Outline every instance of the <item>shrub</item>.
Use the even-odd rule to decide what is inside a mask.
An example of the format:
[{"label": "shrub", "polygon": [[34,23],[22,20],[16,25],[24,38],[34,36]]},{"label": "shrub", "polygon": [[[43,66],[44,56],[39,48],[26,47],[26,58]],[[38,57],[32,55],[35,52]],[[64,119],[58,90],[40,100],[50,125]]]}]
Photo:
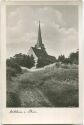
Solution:
[{"label": "shrub", "polygon": [[61,55],[59,56],[57,61],[61,62],[65,64],[77,64],[78,65],[79,64],[78,60],[79,56],[79,51],[78,50],[75,52],[70,53],[69,57],[67,58],[66,59],[64,55]]},{"label": "shrub", "polygon": [[7,59],[6,64],[7,67],[6,70],[7,79],[11,79],[11,77],[15,77],[17,73],[18,74],[22,72],[22,71],[20,67],[17,63],[15,63],[13,59]]},{"label": "shrub", "polygon": [[21,104],[18,94],[13,92],[7,92],[7,107],[20,107],[21,105]]},{"label": "shrub", "polygon": [[35,62],[34,61],[34,57],[32,55],[31,57],[27,55],[23,54],[19,53],[21,54],[16,54],[14,57],[14,61],[19,65],[24,67],[31,68],[33,67]]}]

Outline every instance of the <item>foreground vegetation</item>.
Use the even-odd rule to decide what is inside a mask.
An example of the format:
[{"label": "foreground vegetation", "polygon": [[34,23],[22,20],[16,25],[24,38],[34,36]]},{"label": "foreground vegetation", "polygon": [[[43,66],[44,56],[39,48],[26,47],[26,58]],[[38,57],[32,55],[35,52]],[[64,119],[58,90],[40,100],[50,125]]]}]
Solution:
[{"label": "foreground vegetation", "polygon": [[[78,100],[78,51],[74,53],[72,53],[70,54],[68,58],[67,57],[66,59],[64,55],[60,55],[54,64],[50,64],[47,60],[38,60],[37,67],[40,69],[32,71],[31,69],[34,65],[35,62],[33,57],[31,56],[30,58],[28,55],[22,54],[17,54],[6,61],[7,68],[7,107],[76,107],[79,105],[78,102],[79,98]],[[26,69],[24,70],[25,69],[21,67],[26,67]],[[28,71],[27,69],[28,67]]]},{"label": "foreground vegetation", "polygon": [[55,63],[55,64],[47,66],[41,69],[34,71],[26,71],[25,69],[25,72],[19,70],[19,72],[17,72],[16,76],[12,75],[11,78],[7,77],[7,106],[10,107],[77,107],[78,105],[78,66],[74,64],[67,65],[63,64]]}]

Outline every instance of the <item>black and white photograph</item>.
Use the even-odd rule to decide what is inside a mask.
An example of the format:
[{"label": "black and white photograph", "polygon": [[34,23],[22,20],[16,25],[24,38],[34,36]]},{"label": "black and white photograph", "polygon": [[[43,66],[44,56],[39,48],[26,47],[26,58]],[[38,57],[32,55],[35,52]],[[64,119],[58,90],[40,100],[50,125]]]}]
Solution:
[{"label": "black and white photograph", "polygon": [[76,5],[49,5],[45,4],[47,5],[7,5],[6,8],[6,107],[9,108],[17,108],[15,107],[24,108],[41,108],[45,107],[46,108],[50,107],[59,108],[63,107],[68,108],[79,107],[79,51],[79,23],[78,6]]},{"label": "black and white photograph", "polygon": [[[81,124],[23,124],[26,125],[83,125]],[[9,124],[2,124],[5,125],[11,125]],[[14,125],[18,125],[19,124],[12,124]],[[24,125],[22,124],[21,124],[20,125]]]}]

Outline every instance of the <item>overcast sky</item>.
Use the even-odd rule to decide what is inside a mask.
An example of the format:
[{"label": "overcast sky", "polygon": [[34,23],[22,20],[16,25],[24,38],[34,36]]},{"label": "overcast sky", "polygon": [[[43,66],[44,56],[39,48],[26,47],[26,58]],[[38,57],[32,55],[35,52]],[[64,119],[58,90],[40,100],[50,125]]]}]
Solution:
[{"label": "overcast sky", "polygon": [[48,53],[49,54],[58,57],[58,55],[65,54],[63,55],[68,56],[70,52],[76,51],[78,48],[78,9],[76,5],[58,5],[60,6],[56,5],[49,6],[51,5],[45,6],[41,5],[35,6],[37,5],[32,5],[30,6],[26,5],[20,6],[22,5],[8,5],[7,8],[6,12],[7,16],[7,57],[13,56],[14,54],[19,53],[23,53],[27,54],[28,51],[30,47],[35,45],[37,41],[38,23],[40,19],[42,36],[43,43],[45,46],[46,50]]}]

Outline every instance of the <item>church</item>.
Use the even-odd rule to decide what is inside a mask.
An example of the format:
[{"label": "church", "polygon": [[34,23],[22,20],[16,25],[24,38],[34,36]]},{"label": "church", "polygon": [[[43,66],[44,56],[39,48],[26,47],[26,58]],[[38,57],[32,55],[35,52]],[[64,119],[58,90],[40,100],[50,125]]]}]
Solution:
[{"label": "church", "polygon": [[51,64],[55,62],[56,62],[56,58],[54,56],[48,55],[48,54],[43,43],[42,38],[41,32],[40,21],[39,22],[38,35],[37,43],[36,43],[34,47],[32,47],[29,49],[28,54],[31,58],[32,55],[34,57],[35,65],[37,65],[38,61],[39,60],[40,60],[45,64],[43,65]]}]

